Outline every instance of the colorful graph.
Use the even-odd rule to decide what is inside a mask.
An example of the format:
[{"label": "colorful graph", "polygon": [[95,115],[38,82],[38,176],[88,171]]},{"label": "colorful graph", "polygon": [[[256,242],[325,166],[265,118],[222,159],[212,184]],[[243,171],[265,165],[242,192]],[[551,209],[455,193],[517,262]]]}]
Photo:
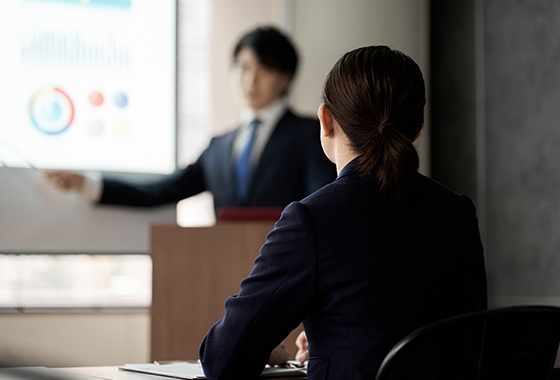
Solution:
[{"label": "colorful graph", "polygon": [[100,7],[111,8],[130,9],[131,4],[131,0],[25,0],[28,2],[56,3],[58,4],[65,5],[81,6],[85,7],[87,6]]},{"label": "colorful graph", "polygon": [[33,94],[29,104],[29,116],[34,126],[42,132],[51,135],[59,134],[67,130],[72,124],[74,120],[75,112],[73,103],[69,96],[62,90],[56,87],[44,87]]},{"label": "colorful graph", "polygon": [[128,46],[113,33],[109,33],[105,35],[93,35],[77,30],[68,30],[64,31],[34,28],[20,38],[20,55],[22,63],[29,64],[53,64],[63,66],[77,66],[82,68],[127,71],[130,63],[130,57]]}]

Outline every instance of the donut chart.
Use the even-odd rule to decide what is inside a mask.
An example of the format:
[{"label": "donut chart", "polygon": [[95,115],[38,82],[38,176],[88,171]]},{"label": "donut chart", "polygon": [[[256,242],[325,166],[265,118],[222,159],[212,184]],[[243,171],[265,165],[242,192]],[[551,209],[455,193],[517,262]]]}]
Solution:
[{"label": "donut chart", "polygon": [[75,113],[74,105],[70,97],[62,89],[55,87],[43,87],[34,93],[29,103],[29,116],[34,126],[40,131],[49,135],[54,135],[62,133],[68,129],[73,124]]}]

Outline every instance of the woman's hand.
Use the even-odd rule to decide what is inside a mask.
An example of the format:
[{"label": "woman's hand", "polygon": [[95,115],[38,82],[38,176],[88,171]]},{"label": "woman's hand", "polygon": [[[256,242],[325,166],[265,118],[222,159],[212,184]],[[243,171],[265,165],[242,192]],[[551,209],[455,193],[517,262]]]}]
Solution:
[{"label": "woman's hand", "polygon": [[304,364],[304,362],[308,361],[309,357],[308,347],[308,343],[305,331],[302,331],[298,336],[296,340],[296,345],[298,348],[295,359],[301,363],[302,364]]},{"label": "woman's hand", "polygon": [[270,366],[279,365],[286,367],[289,366],[287,362],[289,359],[290,361],[290,355],[283,344],[281,344],[275,348],[270,355],[268,363]]}]

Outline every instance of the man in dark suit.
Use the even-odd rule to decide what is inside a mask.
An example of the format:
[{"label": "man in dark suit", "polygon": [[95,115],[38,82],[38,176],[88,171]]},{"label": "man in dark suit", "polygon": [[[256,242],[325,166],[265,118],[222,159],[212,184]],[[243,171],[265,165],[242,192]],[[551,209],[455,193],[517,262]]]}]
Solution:
[{"label": "man in dark suit", "polygon": [[275,28],[263,27],[244,34],[233,51],[232,79],[237,99],[242,107],[239,125],[235,131],[214,138],[196,162],[156,182],[144,184],[130,183],[105,178],[97,185],[88,178],[67,172],[50,172],[45,175],[54,185],[65,190],[76,189],[90,196],[91,200],[104,204],[139,206],[153,206],[172,203],[208,190],[213,194],[215,210],[224,207],[283,207],[291,202],[302,198],[335,179],[336,175],[335,167],[322,153],[319,136],[319,122],[315,119],[297,116],[288,108],[285,99],[297,67],[297,53],[288,38]]}]

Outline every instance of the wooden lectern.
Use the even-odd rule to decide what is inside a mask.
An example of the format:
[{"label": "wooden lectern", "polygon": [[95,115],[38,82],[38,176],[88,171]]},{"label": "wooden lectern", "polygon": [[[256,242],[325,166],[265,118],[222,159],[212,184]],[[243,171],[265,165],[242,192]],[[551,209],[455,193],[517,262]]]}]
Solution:
[{"label": "wooden lectern", "polygon": [[[153,288],[151,314],[151,359],[159,361],[164,360],[188,360],[197,359],[199,346],[204,336],[211,326],[224,315],[224,301],[231,295],[238,293],[241,280],[249,275],[260,248],[275,224],[271,221],[230,221],[217,223],[214,227],[196,228],[183,228],[176,225],[156,225],[151,228],[151,253],[153,265]],[[303,327],[299,326],[285,341],[286,348],[294,355],[297,350],[294,341]]]}]

